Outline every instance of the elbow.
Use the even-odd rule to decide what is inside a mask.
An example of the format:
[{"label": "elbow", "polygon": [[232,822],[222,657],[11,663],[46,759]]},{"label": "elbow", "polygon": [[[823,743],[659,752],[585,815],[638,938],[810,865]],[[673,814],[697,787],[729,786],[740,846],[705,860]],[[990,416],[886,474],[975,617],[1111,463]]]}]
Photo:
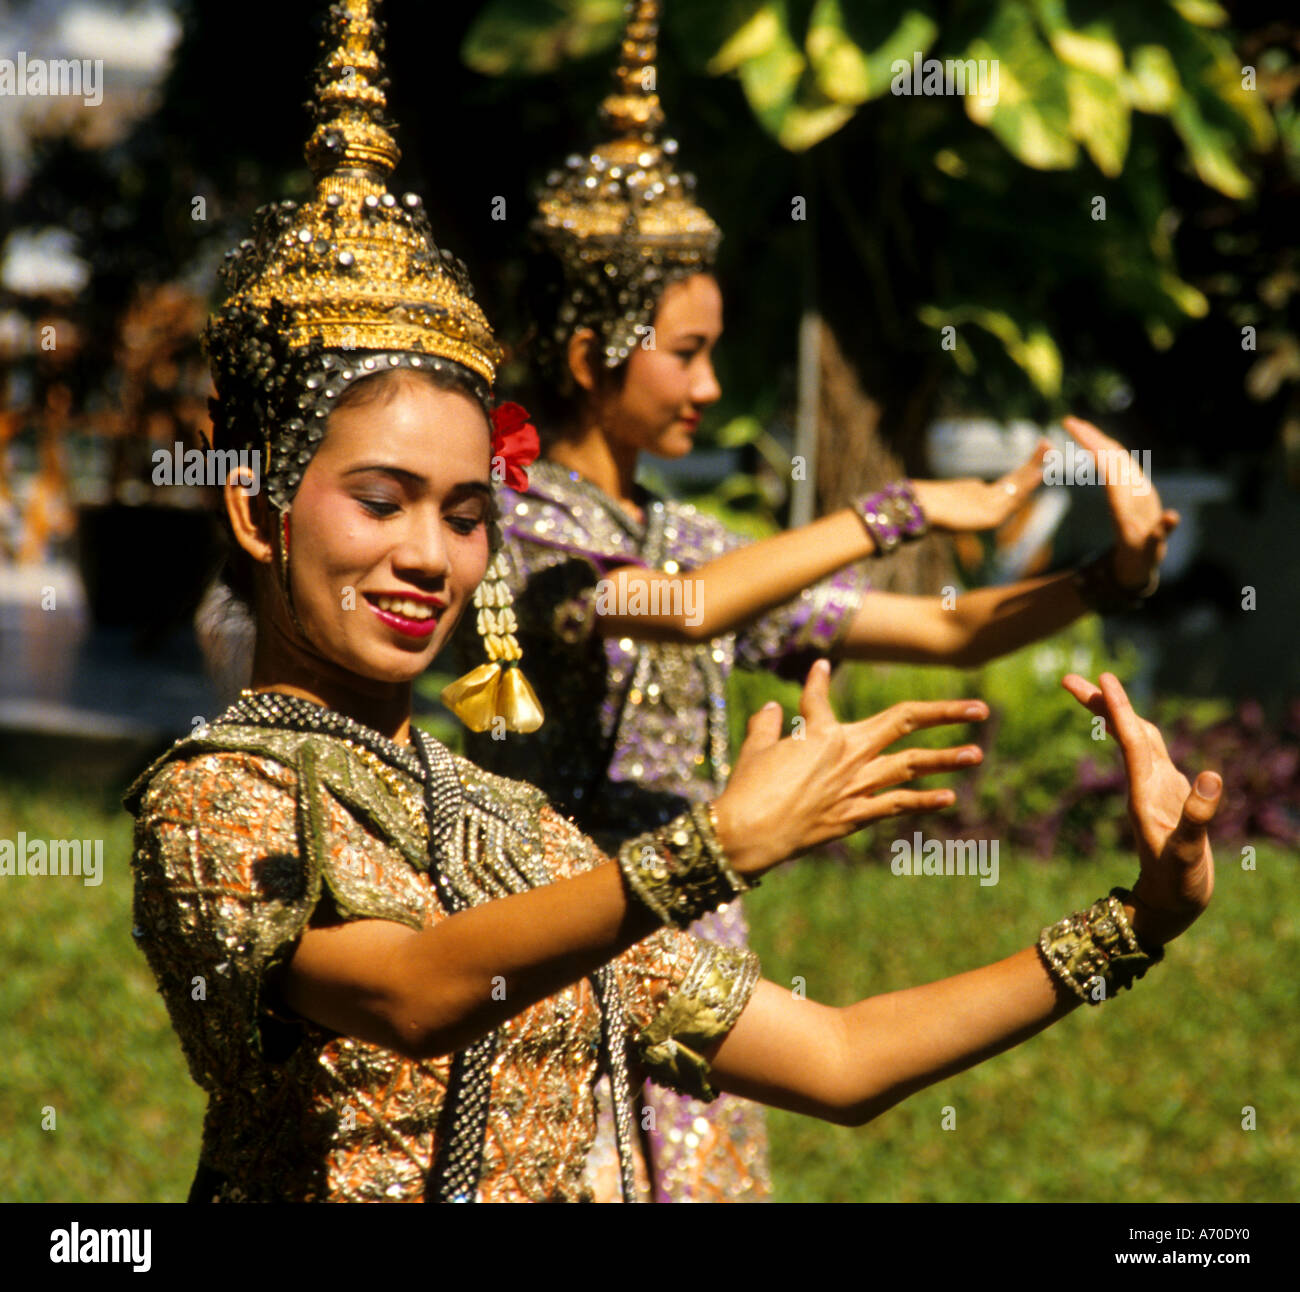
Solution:
[{"label": "elbow", "polygon": [[820,1111],[821,1119],[835,1125],[847,1128],[858,1128],[866,1125],[877,1118],[905,1096],[901,1093],[876,1092],[864,1097],[859,1093],[857,1097],[840,1099],[825,1103]]},{"label": "elbow", "polygon": [[973,669],[981,667],[995,657],[993,652],[972,639],[968,639],[949,652],[948,661],[951,666],[961,669]]},{"label": "elbow", "polygon": [[394,1003],[385,1013],[384,1045],[409,1061],[430,1061],[450,1056],[487,1034],[497,1021],[478,996],[467,993],[450,996],[444,991],[435,998],[408,998]]},{"label": "elbow", "polygon": [[[950,627],[950,635],[947,643],[946,662],[955,667],[969,669],[980,667],[993,658],[995,653],[974,625],[959,617]],[[957,612],[960,617],[961,608],[959,604]]]},{"label": "elbow", "polygon": [[681,618],[678,622],[677,634],[683,642],[694,645],[701,644],[711,641],[718,634],[713,625],[701,616]]}]

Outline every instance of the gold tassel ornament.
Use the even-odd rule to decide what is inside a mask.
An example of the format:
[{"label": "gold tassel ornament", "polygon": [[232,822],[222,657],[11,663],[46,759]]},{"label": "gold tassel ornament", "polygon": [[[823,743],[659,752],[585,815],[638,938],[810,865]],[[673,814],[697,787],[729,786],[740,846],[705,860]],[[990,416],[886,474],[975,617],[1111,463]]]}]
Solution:
[{"label": "gold tassel ornament", "polygon": [[484,642],[488,660],[446,687],[441,694],[442,701],[472,732],[485,733],[500,719],[507,730],[520,733],[536,732],[544,720],[543,709],[519,666],[522,653],[515,636],[517,625],[512,596],[506,578],[505,557],[499,551],[493,558],[473,598],[477,613],[476,627]]}]

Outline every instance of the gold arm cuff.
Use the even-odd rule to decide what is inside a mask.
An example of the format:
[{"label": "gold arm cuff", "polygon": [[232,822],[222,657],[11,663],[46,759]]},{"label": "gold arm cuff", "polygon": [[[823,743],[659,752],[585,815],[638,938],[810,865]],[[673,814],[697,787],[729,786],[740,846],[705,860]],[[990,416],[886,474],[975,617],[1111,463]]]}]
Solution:
[{"label": "gold arm cuff", "polygon": [[1050,975],[1090,1006],[1100,1004],[1145,975],[1146,971],[1164,958],[1164,948],[1149,953],[1142,949],[1121,904],[1132,894],[1117,887],[1105,898],[1100,899],[1087,911],[1078,911],[1041,931],[1037,946]]},{"label": "gold arm cuff", "polygon": [[710,805],[698,804],[666,825],[626,841],[618,851],[618,863],[630,892],[664,922],[685,930],[703,914],[731,901],[734,897],[757,886],[757,880],[748,881],[733,870],[714,833]]}]

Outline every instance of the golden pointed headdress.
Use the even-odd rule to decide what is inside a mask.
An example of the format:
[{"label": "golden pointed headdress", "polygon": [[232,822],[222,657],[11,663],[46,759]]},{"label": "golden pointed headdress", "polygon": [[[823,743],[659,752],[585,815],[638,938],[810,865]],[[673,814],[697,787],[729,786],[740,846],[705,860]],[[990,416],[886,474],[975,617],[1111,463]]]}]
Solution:
[{"label": "golden pointed headdress", "polygon": [[224,300],[204,331],[222,415],[253,419],[237,432],[246,438],[255,427],[265,440],[268,493],[278,507],[288,506],[333,403],[348,383],[385,366],[441,366],[433,361],[448,360],[464,369],[469,384],[486,403],[500,353],[460,262],[438,248],[416,194],[390,194],[385,183],[400,155],[387,121],[381,26],[374,14],[379,0],[344,0],[330,7],[311,105],[315,126],[304,152],[317,181],[312,199],[300,205],[287,200],[258,210],[250,236],[228,255],[221,273]]},{"label": "golden pointed headdress", "polygon": [[721,235],[718,226],[693,199],[695,176],[675,170],[676,140],[661,137],[665,120],[657,89],[657,45],[661,0],[631,0],[614,78],[615,88],[600,105],[601,129],[606,138],[585,156],[570,155],[563,170],[552,171],[538,197],[532,233],[558,262],[562,282],[555,285],[562,298],[556,305],[557,325],[550,336],[539,337],[543,363],[554,363],[575,327],[591,326],[600,334],[605,366],[618,367],[646,334],[664,287],[673,280],[712,269]]},{"label": "golden pointed headdress", "polygon": [[[329,9],[311,105],[315,125],[304,152],[317,182],[313,197],[300,205],[288,200],[259,208],[249,237],[228,254],[220,275],[223,297],[203,336],[217,392],[212,408],[215,448],[260,444],[265,453],[264,482],[275,511],[276,570],[296,624],[288,578],[288,513],[301,479],[325,434],[329,414],[350,384],[383,371],[402,367],[436,372],[476,397],[488,410],[500,351],[459,259],[437,247],[418,195],[389,193],[386,181],[400,157],[387,114],[379,0],[338,0]],[[510,730],[534,730],[542,721],[541,709],[519,670],[513,615],[498,553],[477,595],[491,663],[476,671],[471,726],[483,731],[499,716]]]}]

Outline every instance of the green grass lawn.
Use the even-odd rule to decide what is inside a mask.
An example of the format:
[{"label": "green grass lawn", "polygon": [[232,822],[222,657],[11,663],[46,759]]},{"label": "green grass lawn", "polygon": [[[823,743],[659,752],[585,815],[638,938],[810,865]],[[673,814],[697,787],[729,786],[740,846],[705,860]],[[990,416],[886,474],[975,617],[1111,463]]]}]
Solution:
[{"label": "green grass lawn", "polygon": [[[1293,856],[1263,846],[1254,872],[1242,872],[1235,853],[1221,850],[1218,893],[1211,912],[1131,994],[1070,1018],[1024,1046],[917,1095],[865,1128],[847,1131],[783,1113],[770,1116],[777,1197],[786,1201],[1300,1200],[1300,1030],[1296,1027],[1300,934]],[[7,1035],[0,1084],[0,1201],[182,1200],[196,1160],[203,1099],[191,1082],[145,962],[131,941],[130,821],[114,804],[63,791],[0,785],[0,836],[103,838],[106,875],[98,888],[74,879],[0,878],[0,1014]],[[988,963],[1029,943],[1043,924],[1134,878],[1134,863],[1124,855],[1041,864],[1003,852],[998,886],[982,887],[969,878],[897,878],[886,869],[806,860],[769,878],[748,903],[766,976],[782,983],[804,977],[808,996],[833,1004],[917,984]],[[1241,1129],[1246,1105],[1254,1107],[1257,1130]],[[941,1129],[945,1106],[955,1110],[955,1129]]]},{"label": "green grass lawn", "polygon": [[[779,1111],[769,1115],[777,1197],[787,1201],[1268,1201],[1300,1199],[1300,1009],[1300,923],[1294,856],[1261,846],[1253,872],[1242,871],[1238,852],[1219,849],[1216,896],[1208,913],[1133,990],[1097,1008],[1081,1009],[1022,1046],[918,1093],[863,1128],[844,1129]],[[1123,853],[1056,863],[1001,857],[999,884],[983,888],[971,877],[895,877],[886,865],[849,868],[835,862],[803,861],[773,877],[747,901],[765,977],[784,984],[805,977],[807,996],[833,1005],[932,981],[994,961],[1033,943],[1041,926],[1136,878],[1136,861]],[[1254,1107],[1255,1130],[1242,1129],[1246,1106]]]}]

